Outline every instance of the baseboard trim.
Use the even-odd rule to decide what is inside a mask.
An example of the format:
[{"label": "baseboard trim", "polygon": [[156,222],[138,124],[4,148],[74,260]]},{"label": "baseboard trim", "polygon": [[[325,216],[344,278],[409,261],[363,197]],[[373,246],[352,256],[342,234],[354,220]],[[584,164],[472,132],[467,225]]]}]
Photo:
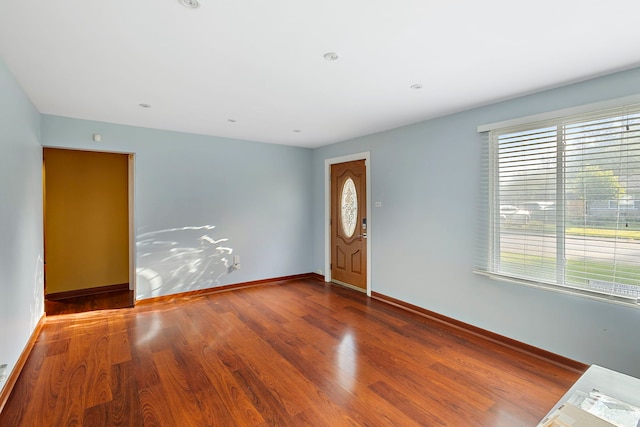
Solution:
[{"label": "baseboard trim", "polygon": [[271,285],[289,281],[305,279],[316,279],[315,273],[305,273],[301,274],[280,277],[226,285],[198,290],[184,292],[162,296],[148,298],[135,301],[135,306],[140,306],[173,301],[179,299],[189,298],[211,294],[249,288],[264,285]]},{"label": "baseboard trim", "polygon": [[534,346],[507,337],[475,326],[414,305],[377,292],[371,292],[371,298],[413,313],[439,323],[446,327],[457,331],[461,331],[507,348],[521,352],[577,373],[583,373],[588,367],[588,365]]},{"label": "baseboard trim", "polygon": [[123,284],[118,284],[82,289],[52,293],[45,295],[45,299],[52,301],[57,301],[74,298],[97,295],[102,294],[116,292],[129,291],[129,283],[121,283]]},{"label": "baseboard trim", "polygon": [[308,273],[310,279],[314,279],[322,282],[325,283],[325,276],[317,273]]},{"label": "baseboard trim", "polygon": [[16,363],[14,367],[9,375],[3,388],[0,392],[0,413],[1,413],[11,394],[21,372],[24,367],[29,356],[46,321],[46,314],[43,313],[39,321],[33,331],[26,345]]}]

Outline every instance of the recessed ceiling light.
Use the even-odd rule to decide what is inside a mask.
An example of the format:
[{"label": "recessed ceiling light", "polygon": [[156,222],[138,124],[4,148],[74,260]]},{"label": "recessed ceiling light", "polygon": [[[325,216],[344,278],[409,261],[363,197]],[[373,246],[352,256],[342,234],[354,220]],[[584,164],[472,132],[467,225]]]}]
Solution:
[{"label": "recessed ceiling light", "polygon": [[144,103],[140,103],[139,106],[146,109],[151,108],[151,105],[149,104]]},{"label": "recessed ceiling light", "polygon": [[324,53],[324,58],[329,61],[333,61],[338,59],[339,58],[337,54],[338,53],[330,52],[325,54]]},{"label": "recessed ceiling light", "polygon": [[412,89],[417,90],[423,88],[423,85],[419,84],[414,84],[409,87]]},{"label": "recessed ceiling light", "polygon": [[200,5],[199,1],[197,0],[179,0],[179,2],[188,8],[195,9],[199,7]]},{"label": "recessed ceiling light", "polygon": [[238,120],[232,119],[227,119],[227,121],[231,123],[234,123]]},{"label": "recessed ceiling light", "polygon": [[300,131],[302,130],[296,129],[294,130],[293,131],[293,132],[298,133],[302,132]]}]

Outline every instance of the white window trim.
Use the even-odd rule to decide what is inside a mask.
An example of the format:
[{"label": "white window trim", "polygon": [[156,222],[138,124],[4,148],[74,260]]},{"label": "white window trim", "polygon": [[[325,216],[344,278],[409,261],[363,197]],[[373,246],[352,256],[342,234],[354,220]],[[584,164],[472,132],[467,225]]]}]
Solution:
[{"label": "white window trim", "polygon": [[532,115],[481,125],[477,127],[477,133],[487,132],[498,129],[522,125],[530,123],[556,119],[563,117],[594,112],[611,108],[622,107],[626,105],[640,103],[640,94],[637,94],[624,97],[593,103]]},{"label": "white window trim", "polygon": [[[541,125],[546,121],[561,120],[565,118],[578,115],[594,113],[610,109],[621,108],[631,105],[640,104],[640,94],[638,94],[579,106],[497,122],[478,126],[478,133],[488,134],[490,131],[513,128],[535,124]],[[640,308],[640,299],[636,302],[620,296],[574,287],[569,284],[558,285],[521,278],[482,269],[474,268],[473,273],[499,281],[565,294],[572,295],[593,300],[621,305],[633,308]],[[487,203],[491,204],[491,189],[487,195],[490,199]],[[487,225],[491,228],[493,225],[490,220]],[[494,172],[488,171],[489,176]]]},{"label": "white window trim", "polygon": [[627,307],[640,309],[640,305],[631,303],[627,300],[606,294],[598,294],[594,292],[582,291],[581,289],[568,286],[557,286],[540,282],[526,280],[475,269],[474,268],[473,273],[495,280],[508,283],[562,294],[567,295],[571,295],[597,301],[615,304]]}]

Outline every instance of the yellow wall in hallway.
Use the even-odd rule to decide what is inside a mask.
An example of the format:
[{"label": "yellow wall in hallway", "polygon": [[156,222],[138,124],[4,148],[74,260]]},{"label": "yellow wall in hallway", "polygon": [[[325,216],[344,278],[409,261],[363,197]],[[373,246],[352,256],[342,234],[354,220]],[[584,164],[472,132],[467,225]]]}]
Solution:
[{"label": "yellow wall in hallway", "polygon": [[122,154],[44,148],[45,185],[45,285],[47,294],[127,283],[129,278],[128,195],[128,155]]}]

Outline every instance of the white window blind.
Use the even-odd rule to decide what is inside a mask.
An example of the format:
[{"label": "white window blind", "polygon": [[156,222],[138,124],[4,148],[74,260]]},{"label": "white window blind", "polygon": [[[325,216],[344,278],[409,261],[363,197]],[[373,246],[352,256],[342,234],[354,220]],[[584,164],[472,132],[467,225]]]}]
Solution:
[{"label": "white window blind", "polygon": [[625,107],[500,129],[485,133],[483,162],[482,201],[480,212],[481,228],[476,269],[480,272],[521,282],[633,304],[640,303],[640,104]]}]

